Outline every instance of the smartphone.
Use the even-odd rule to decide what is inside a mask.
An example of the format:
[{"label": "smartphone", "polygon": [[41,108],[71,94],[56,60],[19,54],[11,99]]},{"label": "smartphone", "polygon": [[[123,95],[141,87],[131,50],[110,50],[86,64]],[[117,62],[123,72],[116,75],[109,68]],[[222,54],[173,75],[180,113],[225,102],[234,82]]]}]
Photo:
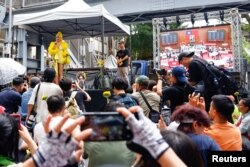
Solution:
[{"label": "smartphone", "polygon": [[124,117],[118,113],[116,112],[86,112],[82,114],[85,116],[85,120],[83,124],[81,126],[81,130],[86,130],[84,129],[92,128],[93,130],[92,134],[85,140],[88,141],[116,141],[131,140],[133,137],[132,132],[126,122]]},{"label": "smartphone", "polygon": [[20,114],[10,114],[10,116],[12,116],[17,124],[19,129],[20,129],[21,123],[21,118]]}]

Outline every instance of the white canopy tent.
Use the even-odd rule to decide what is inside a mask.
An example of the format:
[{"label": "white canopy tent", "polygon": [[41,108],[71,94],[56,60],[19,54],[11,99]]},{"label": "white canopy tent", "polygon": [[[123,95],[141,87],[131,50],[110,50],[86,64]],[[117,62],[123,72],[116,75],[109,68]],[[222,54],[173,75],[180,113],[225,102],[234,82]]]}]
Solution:
[{"label": "white canopy tent", "polygon": [[64,39],[70,39],[82,37],[86,37],[101,36],[105,34],[105,36],[116,35],[122,35],[129,34],[130,32],[129,26],[125,25],[117,18],[109,13],[102,5],[98,5],[91,7],[82,0],[71,0],[58,7],[53,9],[41,12],[30,13],[22,14],[14,14],[13,19],[13,26],[26,25],[43,35],[50,35],[54,37],[57,32],[60,31],[64,34]]}]

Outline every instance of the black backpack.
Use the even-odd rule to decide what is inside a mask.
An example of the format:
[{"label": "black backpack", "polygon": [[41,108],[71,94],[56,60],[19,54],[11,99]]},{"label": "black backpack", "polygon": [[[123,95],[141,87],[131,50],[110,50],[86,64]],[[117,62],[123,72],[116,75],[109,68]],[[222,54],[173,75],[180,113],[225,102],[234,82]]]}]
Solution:
[{"label": "black backpack", "polygon": [[239,88],[237,83],[232,76],[229,71],[225,70],[227,69],[220,68],[214,65],[210,64],[204,60],[198,59],[193,59],[193,61],[195,61],[203,65],[206,69],[211,75],[213,80],[212,81],[214,85],[218,90],[218,93],[226,95],[232,95],[236,96],[238,91],[239,91]]}]

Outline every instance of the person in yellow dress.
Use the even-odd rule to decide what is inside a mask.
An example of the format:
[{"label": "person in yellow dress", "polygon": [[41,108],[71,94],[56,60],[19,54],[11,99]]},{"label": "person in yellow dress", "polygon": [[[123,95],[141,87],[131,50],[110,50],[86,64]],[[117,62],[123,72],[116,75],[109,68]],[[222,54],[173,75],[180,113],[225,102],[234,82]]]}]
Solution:
[{"label": "person in yellow dress", "polygon": [[52,56],[53,61],[53,65],[55,70],[57,74],[57,77],[56,82],[59,83],[59,82],[63,77],[63,73],[64,65],[71,63],[70,62],[70,57],[68,51],[68,43],[63,40],[63,36],[61,32],[58,32],[56,35],[56,40],[55,42],[51,42],[48,49],[49,54]]}]

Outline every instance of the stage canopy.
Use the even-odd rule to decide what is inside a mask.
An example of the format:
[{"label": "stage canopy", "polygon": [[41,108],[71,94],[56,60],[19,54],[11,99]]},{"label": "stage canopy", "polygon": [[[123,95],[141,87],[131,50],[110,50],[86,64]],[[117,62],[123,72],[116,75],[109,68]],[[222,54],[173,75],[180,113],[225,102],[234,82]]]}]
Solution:
[{"label": "stage canopy", "polygon": [[129,26],[122,23],[119,19],[112,15],[105,9],[103,5],[98,5],[91,7],[82,0],[71,0],[58,7],[53,9],[41,12],[28,13],[24,14],[15,14],[13,20],[13,25],[15,26],[26,25],[36,31],[45,36],[50,35],[54,37],[57,32],[60,31],[63,33],[65,39],[75,39],[81,37],[88,37],[101,36],[103,32],[102,31],[102,18],[104,18],[104,32],[105,36],[121,35],[125,35],[130,33]]}]

